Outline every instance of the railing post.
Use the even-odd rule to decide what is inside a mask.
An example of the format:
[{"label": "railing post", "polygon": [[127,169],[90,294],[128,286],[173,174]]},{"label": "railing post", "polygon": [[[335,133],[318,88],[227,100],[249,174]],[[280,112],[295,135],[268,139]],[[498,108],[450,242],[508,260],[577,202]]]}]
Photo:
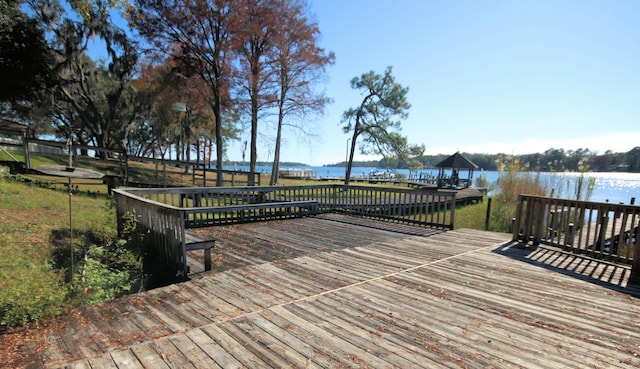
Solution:
[{"label": "railing post", "polygon": [[538,198],[535,203],[534,210],[534,220],[533,227],[534,225],[533,242],[534,245],[539,245],[541,241],[544,228],[544,224],[545,212],[546,207],[542,199]]},{"label": "railing post", "polygon": [[189,215],[187,215],[186,211],[178,211],[180,228],[177,232],[180,232],[181,242],[181,250],[182,258],[181,262],[182,272],[183,273],[181,277],[186,278],[189,272],[189,269],[187,261],[186,248],[186,237],[185,233],[186,229],[186,225],[185,218]]},{"label": "railing post", "polygon": [[28,169],[32,168],[31,167],[30,155],[29,146],[29,141],[26,135],[25,131],[23,134],[23,146],[25,162],[25,167]]},{"label": "railing post", "polygon": [[604,246],[607,236],[608,220],[609,222],[608,212],[605,211],[601,216],[599,220],[599,228],[597,242],[595,246],[595,250],[597,251],[604,252]]},{"label": "railing post", "polygon": [[490,197],[488,197],[487,202],[487,206],[485,218],[485,230],[489,230],[490,217],[491,211],[492,198]]},{"label": "railing post", "polygon": [[574,223],[569,223],[565,237],[565,245],[568,245],[573,247],[575,230],[575,226]]},{"label": "railing post", "polygon": [[[638,225],[635,228],[631,227],[631,232],[636,232],[635,237],[636,241],[635,246],[633,252],[633,259],[630,276],[628,282],[634,284],[640,285],[640,240],[638,240],[638,228],[640,228],[640,221],[638,221]],[[633,239],[633,234],[629,234],[629,240]]]},{"label": "railing post", "polygon": [[548,233],[546,238],[550,241],[553,241],[558,232],[557,233],[559,222],[560,224],[558,217],[558,212],[555,210],[550,210],[549,214],[550,218],[549,224],[547,228]]},{"label": "railing post", "polygon": [[455,215],[456,201],[456,194],[457,193],[453,192],[453,196],[451,198],[451,213],[450,218],[451,216],[450,226],[449,230],[454,230]]},{"label": "railing post", "polygon": [[524,196],[522,195],[518,195],[516,206],[514,221],[512,227],[512,241],[516,241],[518,239],[520,228],[522,213],[522,206],[524,200]]}]

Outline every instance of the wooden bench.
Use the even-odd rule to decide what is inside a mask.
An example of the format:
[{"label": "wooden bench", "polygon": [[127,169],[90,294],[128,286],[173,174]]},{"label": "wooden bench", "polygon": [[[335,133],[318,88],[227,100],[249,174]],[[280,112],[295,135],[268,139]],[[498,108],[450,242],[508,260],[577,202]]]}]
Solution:
[{"label": "wooden bench", "polygon": [[212,269],[211,264],[211,250],[215,245],[215,240],[199,234],[186,230],[185,231],[185,251],[204,250],[204,265],[205,271],[209,271]]},{"label": "wooden bench", "polygon": [[[302,201],[263,202],[255,204],[243,205],[238,206],[240,223],[249,222],[258,220],[277,219],[300,216],[305,216],[317,214],[318,208],[318,202],[314,200],[305,200]],[[234,206],[224,208],[228,210],[233,210]],[[269,210],[277,210],[273,213],[268,213]]]},{"label": "wooden bench", "polygon": [[302,201],[266,202],[255,204],[229,205],[225,206],[205,207],[191,209],[185,216],[185,224],[187,228],[193,228],[218,225],[222,224],[243,223],[276,219],[281,219],[314,215],[318,213],[319,206],[318,201],[312,200],[304,200]]}]

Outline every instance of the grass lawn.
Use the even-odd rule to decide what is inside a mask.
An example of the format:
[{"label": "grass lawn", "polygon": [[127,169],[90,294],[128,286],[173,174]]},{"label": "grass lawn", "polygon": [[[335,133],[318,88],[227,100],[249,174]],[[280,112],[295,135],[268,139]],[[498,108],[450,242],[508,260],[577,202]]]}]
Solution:
[{"label": "grass lawn", "polygon": [[[69,283],[70,277],[69,196],[67,191],[53,188],[42,188],[34,184],[25,184],[0,174],[0,252],[4,255],[0,259],[0,330],[4,327],[23,324],[29,321],[36,320],[43,316],[54,315],[65,310],[68,306],[83,302],[93,291],[78,294],[78,289]],[[104,195],[88,195],[84,193],[77,193],[72,196],[74,244],[76,270],[75,279],[81,268],[83,252],[88,246],[110,242],[116,237],[115,211],[110,200]]]}]

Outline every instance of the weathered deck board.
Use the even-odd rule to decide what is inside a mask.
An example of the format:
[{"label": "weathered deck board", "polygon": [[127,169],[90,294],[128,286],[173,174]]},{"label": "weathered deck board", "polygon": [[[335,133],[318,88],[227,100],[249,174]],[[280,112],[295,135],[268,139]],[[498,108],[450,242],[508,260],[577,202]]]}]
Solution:
[{"label": "weathered deck board", "polygon": [[[441,232],[402,226],[394,233],[392,224],[333,215],[201,230],[215,234],[218,258],[224,262],[211,272],[199,273],[190,281],[123,298],[108,303],[80,308],[61,320],[61,330],[43,331],[42,348],[24,347],[39,354],[24,364],[32,367],[203,368],[405,368],[516,367],[539,368],[607,367],[626,368],[640,367],[640,289],[626,285],[629,269],[624,267],[542,247],[529,249],[510,242],[509,235],[467,230]],[[241,264],[229,254],[246,259]]]}]

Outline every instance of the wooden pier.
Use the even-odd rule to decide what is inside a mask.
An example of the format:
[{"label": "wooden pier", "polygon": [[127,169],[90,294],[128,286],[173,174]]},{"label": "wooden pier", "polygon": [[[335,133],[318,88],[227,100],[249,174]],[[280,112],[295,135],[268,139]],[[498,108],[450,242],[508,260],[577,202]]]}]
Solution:
[{"label": "wooden pier", "polygon": [[2,362],[10,367],[49,368],[461,368],[481,367],[504,368],[640,368],[640,290],[626,285],[630,268],[590,259],[541,246],[528,248],[511,241],[511,235],[462,229],[453,231],[436,230],[333,214],[313,217],[198,229],[200,233],[215,236],[214,271],[191,274],[192,280],[103,303],[76,309],[68,315],[24,331],[20,347],[11,347],[16,337],[0,336],[1,349],[23,359]]}]

